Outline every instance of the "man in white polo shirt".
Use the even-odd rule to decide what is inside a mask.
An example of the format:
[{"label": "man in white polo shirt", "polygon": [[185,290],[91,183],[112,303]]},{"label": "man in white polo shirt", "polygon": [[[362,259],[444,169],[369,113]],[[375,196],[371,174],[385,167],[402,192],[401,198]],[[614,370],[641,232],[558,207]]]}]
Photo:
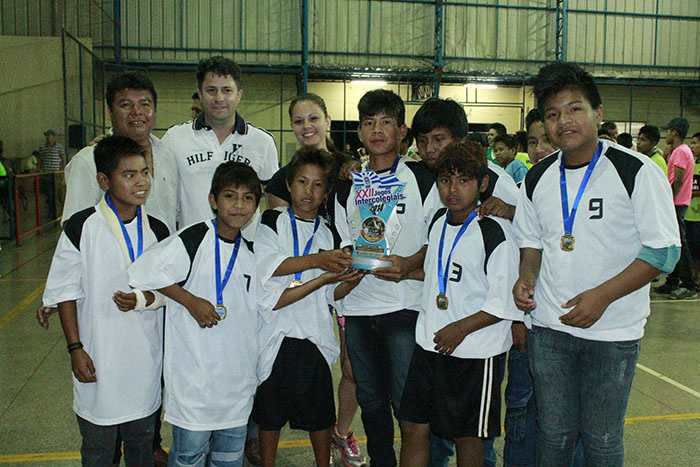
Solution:
[{"label": "man in white polo shirt", "polygon": [[203,111],[196,119],[170,128],[162,140],[175,156],[180,176],[179,190],[181,206],[182,226],[211,218],[212,214],[208,199],[213,173],[220,164],[227,161],[242,162],[252,167],[264,185],[279,168],[277,152],[273,137],[268,132],[245,121],[236,111],[242,95],[242,72],[233,60],[219,56],[200,60],[197,71],[198,89]]}]

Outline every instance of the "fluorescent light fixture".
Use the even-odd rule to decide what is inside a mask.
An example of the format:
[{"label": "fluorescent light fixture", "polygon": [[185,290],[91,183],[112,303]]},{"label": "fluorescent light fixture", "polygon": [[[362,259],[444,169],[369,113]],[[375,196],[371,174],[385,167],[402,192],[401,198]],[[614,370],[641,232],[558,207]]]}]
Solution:
[{"label": "fluorescent light fixture", "polygon": [[468,88],[485,89],[496,89],[499,87],[498,86],[494,84],[474,83],[468,83],[464,85]]},{"label": "fluorescent light fixture", "polygon": [[387,85],[387,81],[377,80],[363,80],[359,79],[361,80],[353,80],[349,83],[352,85],[372,86],[379,87],[383,87]]}]

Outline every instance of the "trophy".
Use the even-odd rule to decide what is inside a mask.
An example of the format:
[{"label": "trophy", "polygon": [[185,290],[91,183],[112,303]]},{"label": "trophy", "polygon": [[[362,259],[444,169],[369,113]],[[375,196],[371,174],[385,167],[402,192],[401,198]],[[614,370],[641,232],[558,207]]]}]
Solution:
[{"label": "trophy", "polygon": [[378,259],[391,253],[391,249],[401,229],[400,223],[395,209],[398,202],[406,197],[403,193],[406,184],[400,181],[395,175],[395,169],[389,173],[381,176],[368,169],[361,172],[352,172],[355,191],[353,201],[356,207],[349,220],[350,233],[354,241],[353,262],[353,267],[366,270],[370,270],[380,267],[388,267],[394,264],[390,261]]}]

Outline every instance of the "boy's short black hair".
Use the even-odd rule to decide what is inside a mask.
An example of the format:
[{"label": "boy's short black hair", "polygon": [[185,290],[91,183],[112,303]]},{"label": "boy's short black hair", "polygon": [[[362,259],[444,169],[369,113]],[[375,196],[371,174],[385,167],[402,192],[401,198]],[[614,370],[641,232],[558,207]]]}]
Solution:
[{"label": "boy's short black hair", "polygon": [[200,98],[199,93],[195,91],[192,95],[191,98],[191,99],[195,100],[195,99],[199,100]]},{"label": "boy's short black hair", "polygon": [[449,129],[453,140],[459,141],[467,137],[469,127],[466,113],[461,105],[450,99],[442,99],[438,97],[431,97],[423,103],[413,118],[412,123],[412,133],[416,138],[421,134],[425,134],[439,127],[445,127]]},{"label": "boy's short black hair", "polygon": [[613,121],[606,121],[601,124],[600,129],[605,131],[608,135],[610,135],[610,131],[617,129],[617,124]]},{"label": "boy's short black hair", "polygon": [[608,138],[608,139],[612,139],[611,138],[609,135],[607,130],[600,128],[597,133],[598,137],[602,137],[604,136]]},{"label": "boy's short black hair", "polygon": [[659,142],[660,138],[660,132],[657,126],[651,125],[644,125],[639,129],[638,134],[643,134],[651,143],[655,145]]},{"label": "boy's short black hair", "polygon": [[94,159],[97,173],[104,173],[109,179],[117,168],[121,159],[133,156],[140,156],[145,158],[146,148],[125,136],[111,135],[105,137],[99,141],[95,147],[94,154]]},{"label": "boy's short black hair", "polygon": [[473,141],[459,142],[452,143],[443,149],[436,163],[435,172],[438,176],[443,175],[460,174],[470,178],[474,178],[480,183],[483,178],[487,173],[487,162],[485,157],[479,144]]},{"label": "boy's short black hair", "polygon": [[473,141],[477,143],[483,147],[483,148],[487,148],[488,146],[488,141],[486,136],[481,133],[475,132],[473,132],[466,137],[467,141]]},{"label": "boy's short black hair", "polygon": [[596,109],[602,105],[602,101],[598,90],[592,76],[577,64],[573,63],[555,62],[542,67],[533,81],[533,92],[536,98],[539,111],[543,118],[545,115],[544,108],[547,101],[552,97],[565,90],[570,90],[574,89],[580,91],[588,101],[592,108]]},{"label": "boy's short black hair", "polygon": [[395,118],[398,126],[402,126],[405,122],[405,108],[403,100],[393,91],[381,89],[377,89],[365,93],[358,104],[359,119],[361,123],[364,118],[374,116],[384,111],[386,114]]},{"label": "boy's short black hair", "polygon": [[242,72],[239,66],[231,59],[220,56],[214,56],[200,60],[197,69],[197,75],[198,89],[201,89],[205,76],[209,72],[214,74],[223,76],[230,75],[233,79],[239,92],[242,88]]},{"label": "boy's short black hair", "polygon": [[629,149],[632,148],[633,144],[633,139],[632,135],[626,132],[622,133],[620,133],[617,138],[617,143]]},{"label": "boy's short black hair", "polygon": [[700,132],[695,132],[697,133],[693,134],[691,138],[695,138],[700,139]]},{"label": "boy's short black hair", "polygon": [[503,135],[507,134],[507,130],[504,124],[497,122],[490,124],[489,126],[489,130],[494,129],[495,129],[498,134],[499,135]]},{"label": "boy's short black hair", "polygon": [[517,147],[517,151],[522,152],[527,152],[528,143],[527,140],[527,132],[521,130],[516,132],[513,136],[515,140]]},{"label": "boy's short black hair", "polygon": [[259,204],[262,194],[261,183],[254,169],[248,165],[240,162],[228,161],[218,166],[213,176],[210,192],[215,198],[226,188],[231,186],[236,187],[242,186],[248,188],[254,194],[256,201],[256,205]]},{"label": "boy's short black hair", "polygon": [[301,148],[294,153],[290,162],[287,167],[286,182],[291,185],[300,167],[307,164],[312,164],[322,169],[326,178],[326,193],[332,189],[334,182],[337,178],[338,168],[337,160],[326,150],[313,148]]},{"label": "boy's short black hair", "polygon": [[532,108],[528,113],[526,117],[526,131],[528,131],[529,132],[531,125],[537,121],[542,122],[543,120],[539,111],[537,108]]},{"label": "boy's short black hair", "polygon": [[109,81],[106,87],[106,98],[109,109],[113,111],[114,98],[119,91],[126,89],[131,89],[149,91],[152,97],[154,110],[157,106],[157,93],[151,80],[143,73],[139,71],[126,71],[114,75]]},{"label": "boy's short black hair", "polygon": [[507,135],[498,135],[494,137],[493,142],[494,146],[498,143],[502,143],[506,145],[507,148],[512,149],[517,149],[517,143],[515,139],[511,136],[506,134]]}]

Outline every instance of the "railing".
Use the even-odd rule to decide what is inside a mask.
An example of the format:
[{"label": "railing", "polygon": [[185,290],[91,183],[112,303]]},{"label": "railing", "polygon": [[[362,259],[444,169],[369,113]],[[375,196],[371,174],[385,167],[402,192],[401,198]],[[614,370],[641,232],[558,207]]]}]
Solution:
[{"label": "railing", "polygon": [[[16,244],[20,247],[22,238],[35,233],[40,235],[43,227],[54,224],[60,221],[59,209],[62,211],[64,179],[64,171],[53,171],[23,174],[18,174],[10,178],[10,193],[12,193],[12,200],[14,208],[13,230],[10,234],[15,236]],[[22,231],[26,223],[21,214],[31,214],[30,205],[32,196],[35,221],[35,227]],[[42,200],[46,203],[49,212],[42,216]],[[29,196],[28,191],[34,195]]]}]

